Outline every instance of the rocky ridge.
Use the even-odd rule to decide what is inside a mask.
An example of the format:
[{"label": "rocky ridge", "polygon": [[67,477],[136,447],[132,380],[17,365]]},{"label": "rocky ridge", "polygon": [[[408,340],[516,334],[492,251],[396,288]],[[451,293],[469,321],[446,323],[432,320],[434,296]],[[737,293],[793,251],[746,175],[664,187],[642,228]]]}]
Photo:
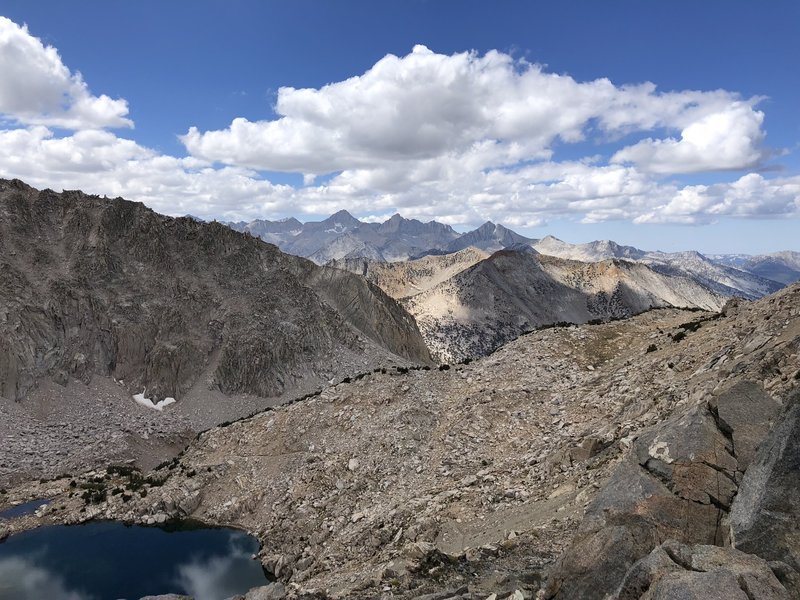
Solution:
[{"label": "rocky ridge", "polygon": [[372,354],[424,361],[428,355],[413,320],[389,297],[360,278],[286,255],[269,245],[219,225],[160,216],[138,203],[87,196],[79,192],[37,191],[18,181],[0,181],[0,307],[0,395],[12,400],[23,398],[43,376],[65,383],[74,378],[88,383],[94,375],[114,377],[135,394],[145,388],[153,398],[179,398],[204,376],[210,387],[227,393],[240,392],[274,397],[309,375],[337,370],[337,357],[361,355],[367,346]]},{"label": "rocky ridge", "polygon": [[351,258],[331,261],[326,265],[362,275],[395,299],[401,300],[426,291],[447,280],[470,267],[488,258],[490,254],[471,246],[459,251],[441,255],[432,255],[408,261],[391,263],[377,262],[365,257]]},{"label": "rocky ridge", "polygon": [[736,296],[751,299],[756,299],[776,291],[788,282],[776,281],[762,277],[760,273],[743,268],[743,263],[734,266],[722,261],[715,261],[695,251],[675,252],[646,251],[630,246],[623,246],[609,240],[596,241],[582,244],[571,244],[550,236],[537,240],[533,240],[530,245],[540,253],[561,258],[586,262],[597,262],[612,259],[623,259],[643,263],[664,274],[690,277],[702,285],[726,297]]},{"label": "rocky ridge", "polygon": [[484,355],[526,331],[559,322],[579,323],[628,317],[655,307],[676,307],[718,310],[725,301],[722,297],[686,277],[661,274],[642,264],[618,260],[590,263],[564,260],[539,254],[527,246],[516,246],[489,256],[473,247],[455,253],[390,264],[356,259],[333,261],[331,265],[361,274],[399,300],[415,318],[431,351],[442,362],[452,362]]},{"label": "rocky ridge", "polygon": [[747,255],[720,255],[709,257],[717,262],[728,265],[771,280],[788,285],[800,280],[800,252],[788,251],[783,251],[768,254],[751,256]]},{"label": "rocky ridge", "polygon": [[635,598],[740,598],[754,600],[798,597],[797,493],[798,427],[796,391],[800,377],[800,285],[754,303],[733,300],[720,315],[663,309],[603,325],[553,328],[525,335],[483,359],[439,369],[386,369],[326,388],[320,394],[202,434],[177,460],[154,471],[145,497],[109,498],[88,505],[71,493],[67,480],[16,487],[7,496],[7,502],[49,492],[56,496],[50,508],[12,527],[104,517],[151,523],[187,516],[250,530],[262,540],[262,563],[285,584],[284,595],[309,598]]}]

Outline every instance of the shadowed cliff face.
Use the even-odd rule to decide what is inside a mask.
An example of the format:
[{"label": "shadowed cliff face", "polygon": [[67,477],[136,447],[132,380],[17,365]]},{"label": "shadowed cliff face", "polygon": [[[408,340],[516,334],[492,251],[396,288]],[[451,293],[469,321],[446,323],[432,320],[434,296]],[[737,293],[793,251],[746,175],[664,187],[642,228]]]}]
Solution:
[{"label": "shadowed cliff face", "polygon": [[273,246],[218,224],[160,216],[137,202],[103,199],[76,192],[37,191],[18,181],[0,180],[0,396],[21,399],[44,376],[63,383],[72,378],[87,381],[94,375],[114,376],[134,392],[147,387],[149,397],[179,396],[196,384],[220,390],[269,396],[279,394],[304,378],[364,370],[366,362],[391,359],[424,362],[430,358],[414,321],[396,302],[356,275],[317,267],[308,261],[283,254]]}]

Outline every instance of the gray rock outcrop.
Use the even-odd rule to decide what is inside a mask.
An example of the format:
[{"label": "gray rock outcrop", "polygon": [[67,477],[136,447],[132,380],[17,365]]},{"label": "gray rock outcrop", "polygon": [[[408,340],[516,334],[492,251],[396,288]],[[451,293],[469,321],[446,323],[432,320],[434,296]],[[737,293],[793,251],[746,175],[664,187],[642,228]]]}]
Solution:
[{"label": "gray rock outcrop", "polygon": [[673,541],[668,541],[654,549],[650,554],[633,565],[626,575],[618,590],[611,596],[611,600],[787,600],[792,597],[775,575],[767,562],[759,557],[728,548],[710,545],[699,545],[689,546]]},{"label": "gray rock outcrop", "polygon": [[797,496],[800,491],[800,404],[795,396],[794,401],[759,450],[744,477],[731,511],[730,522],[732,542],[737,549],[757,555],[767,560],[785,562],[794,570],[800,572],[800,503]]},{"label": "gray rock outcrop", "polygon": [[[788,496],[799,489],[797,453],[789,441],[797,424],[797,413],[793,410],[773,433],[742,481],[742,472],[777,417],[779,405],[758,383],[744,380],[722,389],[707,403],[702,403],[646,431],[636,439],[627,458],[620,463],[609,481],[588,508],[574,543],[560,558],[549,581],[547,593],[550,598],[602,598],[616,590],[622,580],[638,582],[639,571],[673,569],[663,552],[674,558],[674,546],[649,554],[664,539],[705,548],[700,557],[712,557],[715,547],[729,545],[732,531],[736,547],[746,553],[718,555],[766,564],[763,559],[782,561],[795,570],[798,544],[795,505]],[[727,571],[686,567],[703,573],[670,574],[652,588],[631,582],[619,598],[639,598],[632,590],[640,589],[641,598],[733,598],[742,593],[741,576]],[[742,598],[788,598],[786,588],[776,583],[783,596],[766,593]],[[770,582],[776,577],[768,569]],[[691,564],[687,558],[679,564]]]}]

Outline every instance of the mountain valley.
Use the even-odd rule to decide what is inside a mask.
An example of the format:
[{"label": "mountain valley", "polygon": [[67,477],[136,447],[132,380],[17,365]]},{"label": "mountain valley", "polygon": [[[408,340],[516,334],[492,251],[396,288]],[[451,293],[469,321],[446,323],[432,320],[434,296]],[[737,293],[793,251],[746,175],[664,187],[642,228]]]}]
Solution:
[{"label": "mountain valley", "polygon": [[[447,228],[393,218],[368,241],[343,213],[304,238],[298,221],[259,224],[239,233],[219,223],[160,216],[141,204],[71,192],[38,191],[15,179],[0,183],[0,510],[44,498],[48,504],[0,522],[0,539],[37,527],[109,520],[153,526],[199,523],[244,530],[261,543],[257,558],[273,582],[236,599],[536,600],[700,598],[787,599],[800,597],[797,492],[800,486],[800,284],[763,279],[732,264],[697,253],[650,253],[606,242],[574,247],[554,239],[529,240],[493,223],[462,236]],[[327,265],[283,253],[263,236],[279,242],[290,235]],[[794,254],[785,252],[772,274],[787,275]]]}]

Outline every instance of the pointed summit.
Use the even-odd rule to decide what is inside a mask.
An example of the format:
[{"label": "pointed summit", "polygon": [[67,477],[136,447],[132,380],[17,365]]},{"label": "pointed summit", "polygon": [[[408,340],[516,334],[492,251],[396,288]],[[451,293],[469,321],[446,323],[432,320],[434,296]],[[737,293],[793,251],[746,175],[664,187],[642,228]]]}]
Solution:
[{"label": "pointed summit", "polygon": [[446,250],[448,252],[454,252],[472,246],[488,252],[492,252],[518,244],[530,244],[532,240],[513,231],[501,225],[497,225],[491,221],[487,221],[475,230],[466,233],[449,245]]},{"label": "pointed summit", "polygon": [[345,227],[356,227],[362,224],[362,223],[346,210],[342,209],[321,222],[328,224],[333,224],[338,223]]}]

